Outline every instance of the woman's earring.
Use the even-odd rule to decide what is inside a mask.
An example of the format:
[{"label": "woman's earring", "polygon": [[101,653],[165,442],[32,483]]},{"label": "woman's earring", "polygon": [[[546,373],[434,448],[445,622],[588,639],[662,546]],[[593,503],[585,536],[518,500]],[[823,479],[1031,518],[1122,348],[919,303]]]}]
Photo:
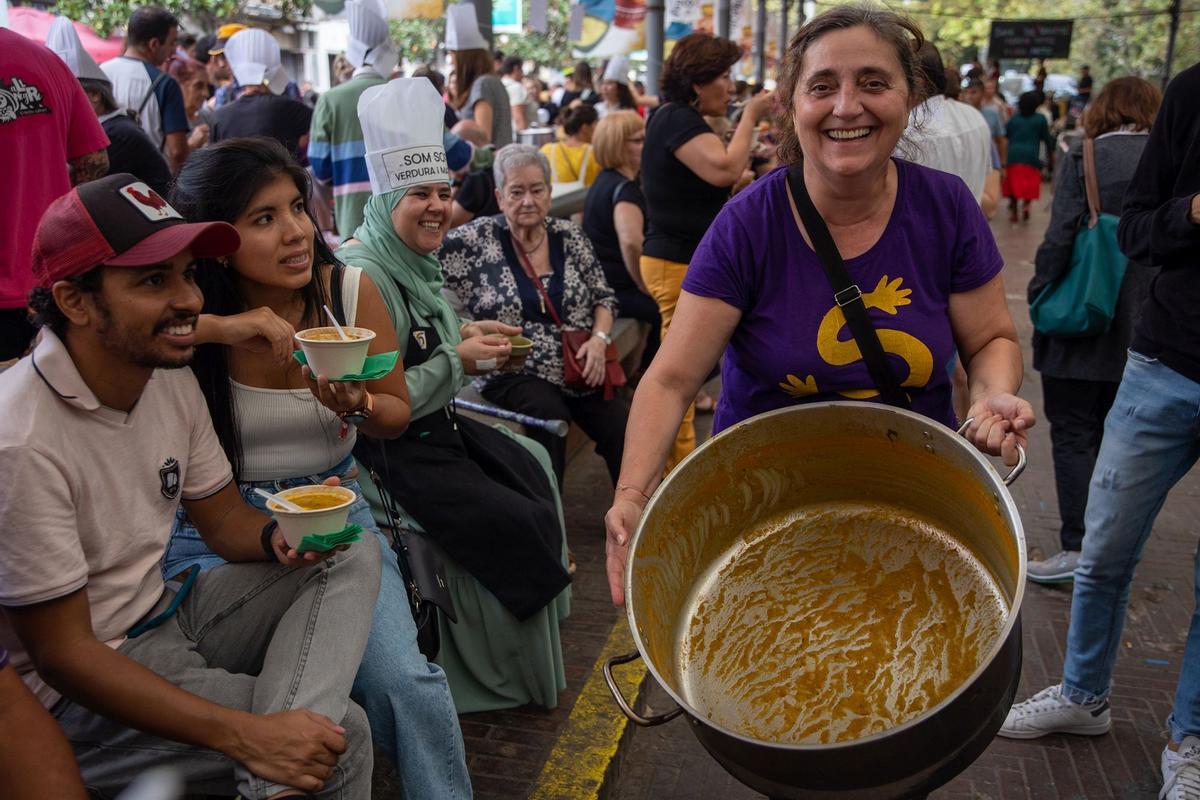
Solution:
[{"label": "woman's earring", "polygon": [[231,267],[232,263],[231,258],[227,257],[222,257],[224,258],[219,259],[219,263],[223,268],[228,269]]}]

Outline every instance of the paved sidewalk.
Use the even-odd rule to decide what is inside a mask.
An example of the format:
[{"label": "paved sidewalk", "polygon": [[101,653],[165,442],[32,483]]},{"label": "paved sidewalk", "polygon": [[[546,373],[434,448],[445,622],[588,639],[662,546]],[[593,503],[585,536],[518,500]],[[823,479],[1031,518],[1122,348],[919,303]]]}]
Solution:
[{"label": "paved sidewalk", "polygon": [[[1159,755],[1166,740],[1165,721],[1171,707],[1186,634],[1193,607],[1192,574],[1200,515],[1200,473],[1194,471],[1176,487],[1159,517],[1134,584],[1112,696],[1114,725],[1111,734],[1094,738],[1059,736],[1020,742],[998,739],[965,773],[930,797],[940,800],[1014,800],[1018,798],[1156,798],[1159,785]],[[622,751],[619,774],[606,795],[621,800],[665,800],[705,798],[740,800],[761,797],[731,778],[704,752],[683,720],[656,728],[637,729]],[[1029,584],[1023,609],[1024,665],[1018,700],[1059,680],[1070,606],[1070,587],[1047,588]],[[1021,513],[1032,559],[1058,551],[1058,518],[1047,425],[1043,421],[1031,432],[1030,467],[1012,488]],[[1048,200],[1036,205],[1030,224],[1014,227],[1001,218],[992,225],[1005,259],[1008,300],[1030,363],[1029,342],[1031,332],[1024,291],[1032,270],[1031,261],[1048,218]],[[1038,375],[1028,366],[1022,393],[1041,414],[1041,387]],[[653,708],[661,710],[671,705],[664,692],[651,685],[645,695]]]}]

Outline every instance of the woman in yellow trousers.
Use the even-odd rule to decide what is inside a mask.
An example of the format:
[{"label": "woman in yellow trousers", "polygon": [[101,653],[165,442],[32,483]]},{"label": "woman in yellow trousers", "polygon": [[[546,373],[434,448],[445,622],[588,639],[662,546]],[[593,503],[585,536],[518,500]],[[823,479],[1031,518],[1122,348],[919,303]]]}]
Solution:
[{"label": "woman in yellow trousers", "polygon": [[[742,117],[727,146],[704,120],[705,115],[723,117],[735,92],[729,69],[741,56],[739,47],[729,40],[699,33],[684,37],[675,46],[662,71],[660,93],[665,102],[649,118],[642,158],[643,191],[647,205],[648,227],[640,263],[643,280],[658,305],[662,319],[662,337],[666,338],[688,263],[698,243],[730,195],[730,190],[748,167],[753,133],[760,118],[768,112],[774,99],[770,94],[759,94],[744,107]],[[695,448],[694,404],[685,414],[666,467],[668,471]]]}]

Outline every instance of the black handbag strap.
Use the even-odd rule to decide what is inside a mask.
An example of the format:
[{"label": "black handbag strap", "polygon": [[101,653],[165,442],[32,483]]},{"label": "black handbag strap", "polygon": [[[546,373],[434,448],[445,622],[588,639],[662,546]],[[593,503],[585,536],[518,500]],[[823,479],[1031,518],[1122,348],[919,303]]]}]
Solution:
[{"label": "black handbag strap", "polygon": [[896,376],[888,361],[874,326],[870,321],[860,288],[855,284],[845,265],[826,225],[808,194],[803,177],[802,166],[796,165],[788,170],[788,185],[800,216],[827,279],[833,291],[834,302],[841,308],[871,377],[884,402],[893,406],[906,409],[910,408],[909,398],[901,388]]}]

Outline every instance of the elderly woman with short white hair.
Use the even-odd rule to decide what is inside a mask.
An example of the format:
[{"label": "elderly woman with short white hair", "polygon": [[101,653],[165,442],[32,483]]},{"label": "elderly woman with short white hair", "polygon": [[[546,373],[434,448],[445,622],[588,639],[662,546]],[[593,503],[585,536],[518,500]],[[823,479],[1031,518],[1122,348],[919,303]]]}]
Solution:
[{"label": "elderly woman with short white hair", "polygon": [[[494,167],[500,215],[480,218],[449,233],[439,253],[446,285],[472,317],[521,326],[534,346],[520,371],[482,375],[475,383],[485,398],[497,405],[542,418],[573,420],[592,438],[614,481],[620,468],[627,410],[623,402],[612,395],[611,336],[618,304],[584,230],[567,220],[548,218],[551,199],[551,174],[548,160],[531,145],[510,145],[497,152]],[[538,428],[528,433],[548,449],[561,487],[565,468],[565,440]],[[561,330],[590,332],[590,336],[564,357]]]}]

